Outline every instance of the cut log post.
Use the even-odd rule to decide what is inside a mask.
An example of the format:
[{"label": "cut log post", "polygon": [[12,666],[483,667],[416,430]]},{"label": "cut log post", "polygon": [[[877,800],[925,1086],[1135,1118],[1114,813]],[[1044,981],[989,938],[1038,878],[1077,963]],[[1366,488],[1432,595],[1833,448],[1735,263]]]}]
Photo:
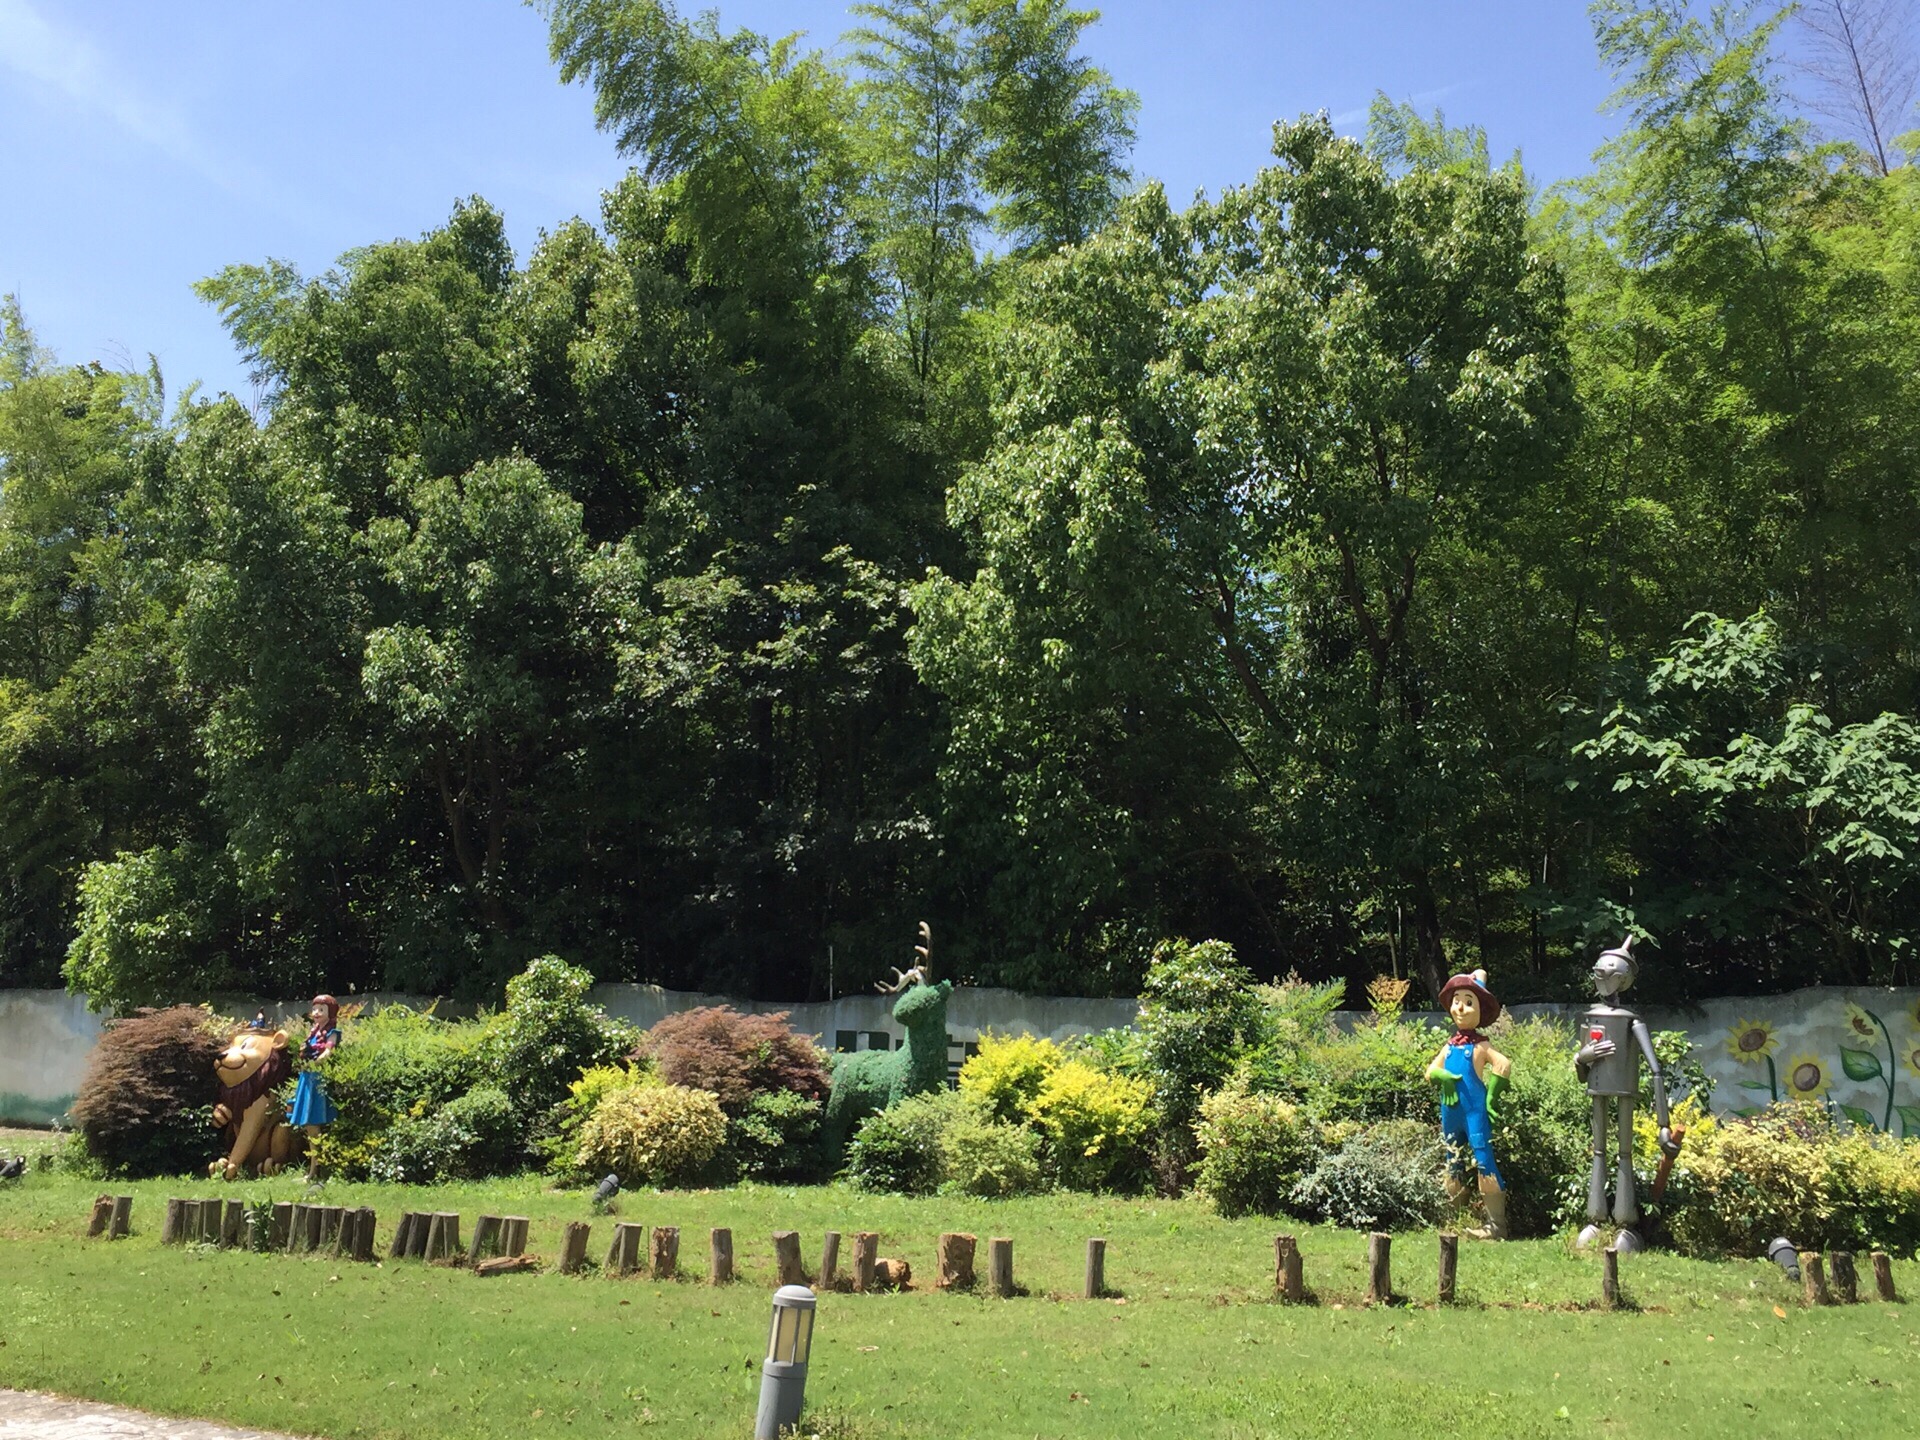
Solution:
[{"label": "cut log post", "polygon": [[1603,1308],[1610,1310],[1618,1308],[1619,1302],[1618,1253],[1617,1247],[1610,1245],[1603,1249],[1602,1260],[1603,1264],[1601,1301]]},{"label": "cut log post", "polygon": [[989,1287],[992,1294],[999,1298],[1010,1298],[1015,1294],[1013,1263],[1013,1240],[1007,1237],[994,1237],[989,1239]]},{"label": "cut log post", "polygon": [[304,1231],[299,1248],[307,1254],[319,1250],[326,1217],[324,1213],[327,1207],[309,1205],[306,1210]]},{"label": "cut log post", "polygon": [[1453,1303],[1455,1298],[1458,1251],[1458,1234],[1453,1232],[1441,1232],[1439,1238],[1438,1303],[1444,1305]]},{"label": "cut log post", "polygon": [[638,1267],[640,1246],[646,1226],[632,1222],[616,1222],[605,1268],[614,1276],[624,1276],[631,1273]]},{"label": "cut log post", "polygon": [[471,1255],[476,1261],[493,1254],[503,1253],[502,1238],[502,1216],[483,1213],[477,1217],[472,1234]]},{"label": "cut log post", "polygon": [[878,1254],[877,1248],[879,1236],[876,1232],[857,1232],[854,1239],[853,1288],[856,1293],[866,1293],[874,1289],[875,1271]]},{"label": "cut log post", "polygon": [[294,1207],[293,1202],[276,1202],[273,1206],[270,1232],[268,1238],[269,1248],[275,1251],[283,1250],[287,1247],[292,1227],[292,1215]]},{"label": "cut log post", "polygon": [[424,1258],[430,1262],[443,1261],[457,1263],[462,1256],[459,1229],[459,1216],[457,1212],[432,1212],[428,1221],[427,1239]]},{"label": "cut log post", "polygon": [[321,1224],[319,1238],[315,1248],[330,1251],[336,1247],[345,1212],[344,1206],[320,1206]]},{"label": "cut log post", "polygon": [[1831,1285],[1836,1303],[1853,1304],[1858,1302],[1858,1287],[1855,1257],[1851,1251],[1834,1250],[1828,1252],[1827,1259]]},{"label": "cut log post", "polygon": [[823,1291],[836,1289],[838,1253],[841,1232],[829,1231],[824,1232],[822,1253],[818,1273],[816,1289]]},{"label": "cut log post", "polygon": [[222,1248],[230,1249],[239,1247],[244,1243],[246,1208],[244,1201],[233,1199],[225,1202],[219,1242]]},{"label": "cut log post", "polygon": [[1304,1298],[1304,1291],[1301,1256],[1295,1235],[1286,1234],[1275,1237],[1275,1290],[1285,1302],[1300,1303]]},{"label": "cut log post", "polygon": [[534,1257],[523,1255],[517,1256],[499,1256],[478,1263],[473,1267],[475,1275],[486,1276],[535,1271],[538,1267],[538,1262]]},{"label": "cut log post", "polygon": [[1818,1252],[1800,1252],[1804,1303],[1811,1307],[1829,1304],[1830,1300],[1822,1258]]},{"label": "cut log post", "polygon": [[780,1286],[797,1285],[804,1286],[809,1282],[801,1260],[799,1232],[789,1230],[774,1232],[772,1239],[774,1247],[778,1275],[777,1282]]},{"label": "cut log post", "polygon": [[408,1234],[407,1255],[413,1258],[426,1259],[432,1226],[433,1212],[415,1212],[412,1225]]},{"label": "cut log post", "polygon": [[114,1204],[114,1196],[103,1194],[96,1197],[88,1225],[87,1234],[90,1238],[105,1235],[111,1221]]},{"label": "cut log post", "polygon": [[224,1220],[224,1201],[218,1198],[202,1200],[200,1206],[199,1238],[202,1242],[218,1246],[220,1242]]},{"label": "cut log post", "polygon": [[671,1280],[677,1278],[678,1270],[679,1230],[678,1226],[655,1226],[651,1232],[649,1257],[651,1278],[658,1280]]},{"label": "cut log post", "polygon": [[585,1263],[591,1230],[590,1222],[567,1222],[564,1233],[560,1269],[563,1274],[577,1274]]},{"label": "cut log post", "polygon": [[885,1290],[901,1290],[908,1287],[911,1277],[911,1265],[905,1258],[881,1258],[876,1261],[875,1272],[875,1288]]},{"label": "cut log post", "polygon": [[530,1224],[529,1217],[521,1216],[506,1216],[503,1221],[503,1241],[504,1253],[511,1258],[523,1255],[526,1250]]},{"label": "cut log post", "polygon": [[360,1222],[360,1212],[354,1208],[343,1208],[330,1250],[335,1258],[351,1258],[357,1241]]},{"label": "cut log post", "polygon": [[974,1263],[977,1245],[976,1236],[968,1233],[942,1233],[938,1243],[938,1269],[937,1288],[955,1290],[971,1290],[975,1283]]},{"label": "cut log post", "polygon": [[185,1214],[185,1201],[177,1197],[167,1197],[161,1239],[161,1245],[170,1245],[180,1243]]},{"label": "cut log post", "polygon": [[114,1197],[108,1233],[108,1239],[126,1238],[130,1233],[130,1220],[133,1196],[128,1195]]},{"label": "cut log post", "polygon": [[1897,1296],[1893,1279],[1890,1256],[1888,1252],[1876,1250],[1872,1252],[1871,1258],[1877,1293],[1880,1300],[1887,1302],[1896,1302]]},{"label": "cut log post", "polygon": [[405,1256],[409,1253],[412,1230],[416,1219],[416,1212],[407,1212],[403,1211],[397,1224],[388,1252],[388,1259],[397,1259]]},{"label": "cut log post", "polygon": [[352,1257],[358,1262],[372,1262],[374,1258],[375,1230],[377,1222],[376,1211],[370,1207],[360,1207],[357,1212],[358,1220]]},{"label": "cut log post", "polygon": [[1390,1269],[1391,1235],[1381,1232],[1374,1232],[1369,1236],[1368,1245],[1369,1279],[1367,1297],[1369,1304],[1387,1304],[1391,1298],[1391,1280]]},{"label": "cut log post", "polygon": [[291,1207],[287,1236],[283,1247],[288,1254],[297,1253],[303,1243],[309,1206],[300,1202],[294,1202]]},{"label": "cut log post", "polygon": [[734,1277],[733,1239],[730,1228],[717,1227],[710,1230],[710,1258],[709,1283],[715,1286],[730,1284]]},{"label": "cut log post", "polygon": [[1095,1237],[1087,1240],[1083,1294],[1085,1299],[1094,1300],[1104,1295],[1106,1289],[1104,1269],[1107,1239]]}]

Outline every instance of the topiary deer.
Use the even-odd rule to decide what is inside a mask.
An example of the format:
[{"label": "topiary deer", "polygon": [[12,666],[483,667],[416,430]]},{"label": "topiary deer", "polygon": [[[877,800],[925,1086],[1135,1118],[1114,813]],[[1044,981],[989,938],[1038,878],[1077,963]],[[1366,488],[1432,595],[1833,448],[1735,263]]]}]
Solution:
[{"label": "topiary deer", "polygon": [[907,1096],[943,1089],[947,1078],[946,1004],[953,987],[950,981],[932,982],[930,975],[930,929],[924,921],[919,928],[918,963],[904,973],[894,966],[895,982],[875,984],[880,993],[900,995],[891,1013],[906,1032],[906,1043],[897,1050],[850,1053],[835,1056],[832,1079],[822,1136],[829,1156],[839,1158],[859,1121]]}]

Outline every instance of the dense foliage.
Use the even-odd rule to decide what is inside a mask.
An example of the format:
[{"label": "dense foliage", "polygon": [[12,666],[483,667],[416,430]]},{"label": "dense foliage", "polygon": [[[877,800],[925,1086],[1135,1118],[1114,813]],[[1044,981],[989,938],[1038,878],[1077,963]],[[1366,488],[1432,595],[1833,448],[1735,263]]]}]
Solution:
[{"label": "dense foliage", "polygon": [[[479,197],[418,239],[357,247],[317,276],[274,262],[229,264],[201,286],[257,372],[264,404],[165,392],[159,374],[56,363],[9,301],[0,322],[0,984],[66,982],[115,1010],[195,994],[396,988],[499,1003],[505,980],[551,952],[599,977],[794,998],[873,978],[916,917],[951,913],[946,974],[1038,990],[1123,994],[1203,981],[1204,959],[1153,949],[1167,935],[1220,936],[1258,979],[1408,977],[1431,993],[1449,971],[1487,962],[1511,1001],[1569,994],[1595,937],[1631,927],[1657,945],[1644,997],[1914,980],[1920,505],[1920,178],[1892,129],[1823,145],[1782,81],[1780,25],[1735,2],[1593,0],[1598,53],[1618,77],[1620,129],[1587,178],[1542,192],[1477,133],[1381,100],[1362,141],[1312,117],[1276,126],[1271,165],[1184,210],[1127,169],[1137,103],[1087,53],[1092,13],[1056,0],[873,0],[838,48],[726,31],[663,0],[550,0],[551,55],[633,163],[596,216],[553,224],[525,257]],[[1241,1018],[1199,1009],[1192,1035],[1149,1024],[1144,1069],[1165,1110],[1164,1177],[1194,1161],[1188,1125]],[[540,1107],[568,1084],[532,1031],[498,1057]],[[1381,1115],[1402,1074],[1387,1031],[1379,1095],[1351,1094],[1353,1119]],[[1276,1057],[1327,1072],[1344,1051]]]},{"label": "dense foliage", "polygon": [[180,1005],[158,1010],[143,1010],[109,1025],[94,1049],[70,1113],[87,1156],[110,1173],[136,1177],[200,1170],[219,1152],[219,1132],[211,1122],[218,1089],[214,1067],[235,1027],[199,1006]]}]

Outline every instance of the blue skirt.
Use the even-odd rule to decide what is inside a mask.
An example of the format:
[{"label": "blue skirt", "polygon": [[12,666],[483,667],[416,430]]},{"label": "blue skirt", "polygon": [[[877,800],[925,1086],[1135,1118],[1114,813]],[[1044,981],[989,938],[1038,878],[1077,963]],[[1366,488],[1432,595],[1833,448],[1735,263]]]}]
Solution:
[{"label": "blue skirt", "polygon": [[326,1125],[337,1119],[337,1111],[327,1097],[319,1074],[311,1069],[299,1073],[296,1092],[288,1110],[288,1122],[295,1126]]}]

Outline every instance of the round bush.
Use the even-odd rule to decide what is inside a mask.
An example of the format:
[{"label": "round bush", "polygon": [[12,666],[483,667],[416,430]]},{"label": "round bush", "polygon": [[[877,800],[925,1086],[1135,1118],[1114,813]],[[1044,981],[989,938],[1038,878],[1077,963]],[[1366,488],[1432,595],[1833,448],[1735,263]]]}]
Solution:
[{"label": "round bush", "polygon": [[1015,1036],[997,1036],[989,1032],[980,1036],[977,1053],[967,1059],[958,1076],[959,1090],[979,1096],[1001,1122],[1017,1123],[1023,1121],[1046,1080],[1059,1068],[1065,1058],[1060,1047],[1050,1040],[1023,1033]]},{"label": "round bush", "polygon": [[479,1086],[433,1112],[402,1118],[390,1127],[369,1167],[370,1178],[378,1181],[419,1184],[461,1179],[478,1179],[517,1171],[526,1163],[520,1107],[503,1091],[493,1086]]},{"label": "round bush", "polygon": [[1194,1187],[1213,1201],[1218,1212],[1228,1217],[1250,1214],[1276,1215],[1283,1211],[1292,1191],[1315,1160],[1316,1147],[1311,1125],[1295,1104],[1275,1096],[1251,1093],[1233,1084],[1204,1099],[1195,1131],[1202,1152]]},{"label": "round bush", "polygon": [[140,1010],[132,1017],[110,1022],[90,1058],[71,1113],[88,1155],[111,1173],[135,1177],[206,1172],[206,1166],[219,1153],[220,1133],[210,1122],[218,1088],[214,1066],[237,1026],[201,1006],[180,1005],[158,1010]]},{"label": "round bush", "polygon": [[977,1112],[965,1111],[955,1115],[940,1135],[938,1145],[941,1190],[985,1198],[1003,1198],[1039,1192],[1045,1188],[1038,1136],[1023,1126],[1006,1123]]},{"label": "round bush", "polygon": [[1288,1206],[1293,1213],[1345,1228],[1365,1230],[1407,1230],[1438,1222],[1444,1205],[1440,1175],[1444,1157],[1437,1131],[1417,1121],[1386,1121],[1363,1130],[1332,1151],[1321,1155],[1314,1168],[1291,1189]]},{"label": "round bush", "polygon": [[1137,1189],[1149,1173],[1146,1145],[1154,1129],[1153,1090],[1148,1081],[1105,1073],[1079,1060],[1069,1060],[1048,1074],[1026,1112],[1046,1142],[1051,1163],[1062,1185],[1074,1190]]},{"label": "round bush", "polygon": [[643,1184],[662,1187],[694,1181],[714,1159],[727,1137],[727,1118],[711,1092],[675,1085],[634,1087],[614,1091],[603,1097],[582,1127],[576,1164],[588,1174],[614,1173],[627,1186]]},{"label": "round bush", "polygon": [[963,1117],[985,1120],[992,1118],[980,1100],[963,1092],[943,1090],[905,1098],[861,1121],[848,1148],[846,1174],[853,1183],[867,1190],[909,1194],[930,1194],[938,1188],[943,1178],[942,1138],[950,1124]]},{"label": "round bush", "polygon": [[753,1096],[783,1089],[811,1100],[825,1100],[830,1083],[825,1063],[810,1038],[796,1033],[787,1023],[787,1012],[748,1016],[721,1005],[672,1014],[659,1022],[641,1039],[640,1053],[650,1058],[668,1083],[706,1090],[715,1096],[729,1116],[743,1115]]}]

